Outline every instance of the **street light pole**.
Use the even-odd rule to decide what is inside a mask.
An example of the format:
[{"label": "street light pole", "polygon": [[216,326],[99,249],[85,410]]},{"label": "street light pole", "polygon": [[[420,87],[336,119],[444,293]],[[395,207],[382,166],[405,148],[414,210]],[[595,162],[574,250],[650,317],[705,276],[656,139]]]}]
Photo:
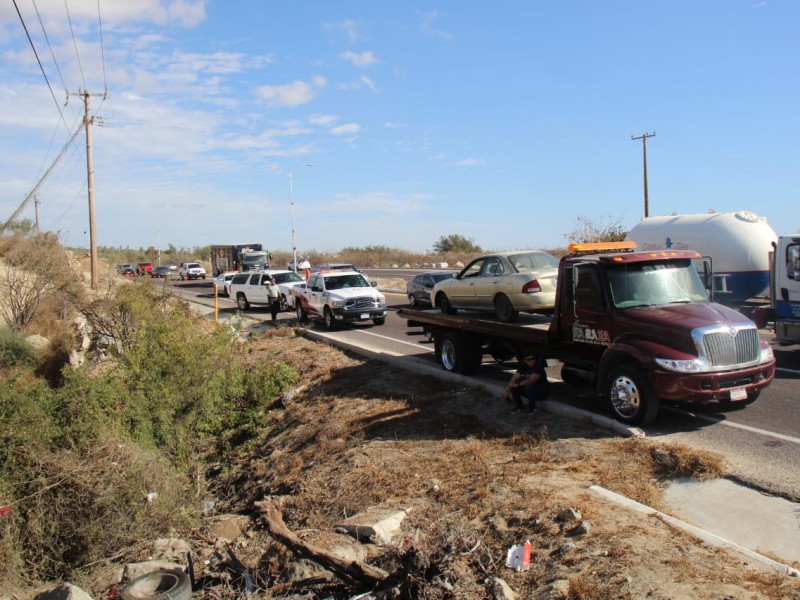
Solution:
[{"label": "street light pole", "polygon": [[296,275],[297,271],[297,259],[296,252],[295,229],[294,204],[293,187],[293,174],[289,173],[288,175],[290,183],[290,196],[291,218],[292,230],[291,228],[292,242],[292,270]]},{"label": "street light pole", "polygon": [[[290,185],[290,199],[291,221],[292,262],[292,271],[297,273],[297,259],[295,233],[294,195],[293,194],[293,173],[284,171],[275,165],[267,165],[268,168],[284,175],[288,177]],[[305,167],[313,167],[315,164],[306,164]]]}]

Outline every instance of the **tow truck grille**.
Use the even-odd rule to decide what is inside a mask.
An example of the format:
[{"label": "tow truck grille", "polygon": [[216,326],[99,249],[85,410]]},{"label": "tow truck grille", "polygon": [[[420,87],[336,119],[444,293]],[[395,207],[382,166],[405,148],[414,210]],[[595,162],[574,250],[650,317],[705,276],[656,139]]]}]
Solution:
[{"label": "tow truck grille", "polygon": [[756,362],[760,354],[760,344],[758,332],[754,327],[740,329],[734,328],[727,328],[722,331],[716,330],[702,335],[702,343],[706,357],[712,366],[719,367],[732,366]]}]

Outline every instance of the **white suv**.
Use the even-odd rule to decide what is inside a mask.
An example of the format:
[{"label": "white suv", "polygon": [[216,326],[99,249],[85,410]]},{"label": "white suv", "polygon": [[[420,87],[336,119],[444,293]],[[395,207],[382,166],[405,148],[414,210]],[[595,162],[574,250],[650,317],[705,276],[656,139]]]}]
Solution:
[{"label": "white suv", "polygon": [[178,271],[181,279],[206,279],[206,271],[198,262],[190,262],[188,263],[180,263]]}]

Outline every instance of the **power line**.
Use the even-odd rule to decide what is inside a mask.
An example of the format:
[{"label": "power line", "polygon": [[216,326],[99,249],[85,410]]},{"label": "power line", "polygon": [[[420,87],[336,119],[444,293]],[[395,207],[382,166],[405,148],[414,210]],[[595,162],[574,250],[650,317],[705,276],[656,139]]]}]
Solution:
[{"label": "power line", "polygon": [[56,99],[51,85],[42,64],[32,40],[29,32],[19,9],[16,0],[13,0],[14,5],[21,23],[31,46],[38,64],[47,84],[49,90],[59,113],[62,121],[69,132],[70,129],[65,120],[61,107]]},{"label": "power line", "polygon": [[46,32],[45,27],[36,3],[36,0],[32,0],[33,5],[34,7],[44,36],[51,53],[52,58],[56,69],[62,84],[65,90],[65,94],[68,94],[67,86],[55,56],[53,47]]},{"label": "power line", "polygon": [[105,96],[107,96],[108,90],[105,65],[104,46],[103,42],[102,25],[101,17],[100,12],[100,0],[97,0],[98,20],[99,33],[101,54],[101,61],[103,73],[104,87],[105,94],[103,98],[103,102],[105,100]]},{"label": "power line", "polygon": [[82,67],[78,50],[76,37],[75,36],[70,14],[68,9],[67,0],[64,0],[65,7],[67,15],[74,46],[76,54],[77,61],[81,75],[82,80],[84,89],[87,89],[85,78]]}]

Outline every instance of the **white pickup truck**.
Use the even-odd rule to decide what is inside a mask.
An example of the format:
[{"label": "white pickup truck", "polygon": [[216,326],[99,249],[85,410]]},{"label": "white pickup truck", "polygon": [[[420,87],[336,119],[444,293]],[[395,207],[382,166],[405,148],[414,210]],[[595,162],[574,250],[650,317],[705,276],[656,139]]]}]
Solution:
[{"label": "white pickup truck", "polygon": [[180,278],[184,280],[201,279],[206,279],[206,272],[204,268],[200,263],[194,262],[189,262],[187,263],[181,263],[178,269]]},{"label": "white pickup truck", "polygon": [[298,285],[304,284],[305,280],[294,272],[287,270],[267,270],[263,271],[236,273],[229,285],[229,296],[236,301],[238,308],[243,311],[249,309],[251,304],[269,306],[269,300],[264,282],[269,276],[274,278],[279,290],[279,310],[284,311],[293,305],[293,298],[291,290]]},{"label": "white pickup truck", "polygon": [[339,323],[371,320],[376,325],[384,325],[386,317],[386,298],[375,287],[368,282],[362,273],[354,271],[329,271],[324,269],[311,275],[307,283],[295,286],[292,290],[298,320],[305,323],[310,318],[322,318],[327,329],[334,329]]}]

